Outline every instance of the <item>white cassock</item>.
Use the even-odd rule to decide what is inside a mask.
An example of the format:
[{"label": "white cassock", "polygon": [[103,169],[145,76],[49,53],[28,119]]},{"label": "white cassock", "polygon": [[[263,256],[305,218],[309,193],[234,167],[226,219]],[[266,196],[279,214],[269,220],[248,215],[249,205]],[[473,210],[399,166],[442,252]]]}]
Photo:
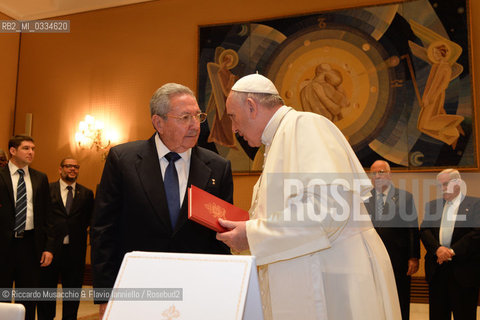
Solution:
[{"label": "white cassock", "polygon": [[[401,319],[400,311],[394,277],[388,254],[380,238],[374,229],[360,196],[371,188],[368,178],[346,139],[333,123],[319,115],[307,112],[299,112],[283,105],[274,115],[263,132],[262,141],[266,147],[264,169],[254,189],[250,217],[246,224],[247,236],[251,254],[256,256],[265,319],[303,319],[354,320]],[[358,182],[364,185],[358,188]]]}]

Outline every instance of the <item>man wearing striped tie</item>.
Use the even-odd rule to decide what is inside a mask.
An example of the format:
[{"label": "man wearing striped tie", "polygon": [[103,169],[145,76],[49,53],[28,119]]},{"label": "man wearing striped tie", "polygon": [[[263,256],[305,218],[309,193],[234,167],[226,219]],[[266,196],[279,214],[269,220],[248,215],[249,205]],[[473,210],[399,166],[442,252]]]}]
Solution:
[{"label": "man wearing striped tie", "polygon": [[[0,266],[0,288],[12,288],[15,281],[15,288],[34,288],[39,287],[39,278],[40,268],[50,265],[53,258],[54,239],[51,233],[52,229],[46,226],[50,217],[50,201],[48,180],[45,174],[29,167],[34,158],[35,146],[33,139],[28,136],[16,135],[9,140],[9,150],[11,157],[7,166],[0,169],[0,255],[2,259]],[[20,301],[26,308],[26,319],[35,319],[35,311],[36,303],[33,299],[29,301]],[[11,301],[11,295],[3,289],[1,300]]]}]

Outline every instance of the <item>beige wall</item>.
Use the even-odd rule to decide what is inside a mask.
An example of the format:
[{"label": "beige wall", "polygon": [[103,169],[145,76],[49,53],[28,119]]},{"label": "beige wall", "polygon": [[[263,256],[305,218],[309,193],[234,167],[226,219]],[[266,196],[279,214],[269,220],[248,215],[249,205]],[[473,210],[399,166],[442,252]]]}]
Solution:
[{"label": "beige wall", "polygon": [[[148,102],[155,89],[167,82],[180,82],[196,90],[197,49],[198,25],[243,21],[251,19],[268,18],[370,3],[372,1],[283,1],[247,1],[241,2],[212,0],[208,1],[158,1],[73,15],[64,17],[71,21],[71,32],[67,34],[23,34],[20,57],[16,133],[24,132],[26,113],[33,113],[32,134],[36,140],[37,152],[34,167],[46,172],[51,180],[56,180],[58,163],[64,156],[72,154],[78,157],[82,165],[80,182],[94,189],[100,178],[103,165],[100,154],[75,148],[74,134],[79,121],[88,113],[104,120],[106,126],[112,126],[121,133],[119,142],[148,138],[153,132],[149,119]],[[240,190],[245,190],[245,197],[249,197],[251,178],[238,179]],[[239,194],[235,200],[246,203]]]},{"label": "beige wall", "polygon": [[[33,113],[32,134],[36,140],[37,152],[34,167],[47,173],[51,181],[56,180],[58,175],[58,164],[62,157],[71,154],[79,158],[82,166],[79,182],[95,190],[104,165],[100,153],[87,150],[78,150],[74,143],[74,133],[79,122],[88,113],[103,120],[107,126],[113,127],[120,132],[120,142],[148,138],[153,132],[149,119],[148,102],[154,90],[166,82],[179,82],[196,90],[197,49],[198,26],[286,16],[364,5],[391,3],[395,1],[384,1],[327,0],[321,1],[249,0],[239,1],[213,0],[198,1],[188,0],[173,0],[152,2],[61,17],[71,21],[71,32],[67,34],[23,34],[21,40],[17,109],[15,133],[24,133],[26,113]],[[0,119],[0,139],[5,142],[12,130],[13,108],[18,47],[18,35],[0,34],[0,66],[5,70],[0,81],[0,105],[7,116]],[[259,176],[253,175],[235,176],[235,204],[248,210],[253,185]],[[480,1],[470,1],[471,17],[480,16]],[[480,35],[480,23],[479,19],[472,21],[473,35]],[[479,52],[480,41],[473,36],[472,52]],[[477,62],[473,70],[476,75],[480,67]],[[479,93],[479,82],[475,81],[475,91]],[[406,173],[407,179],[415,174]],[[480,119],[477,111],[477,124]]]},{"label": "beige wall", "polygon": [[[79,122],[88,113],[103,120],[107,126],[114,127],[120,134],[119,142],[148,138],[153,132],[149,119],[148,102],[155,89],[167,82],[180,82],[196,90],[197,49],[198,25],[214,24],[284,16],[362,5],[387,3],[393,1],[358,1],[348,0],[320,1],[300,0],[292,2],[271,0],[234,2],[217,0],[203,1],[176,0],[172,1],[158,1],[79,14],[63,17],[71,21],[71,32],[67,34],[23,34],[21,42],[16,127],[16,133],[24,133],[26,113],[33,113],[33,125],[32,132],[37,144],[37,151],[34,167],[46,172],[51,180],[57,179],[57,166],[62,157],[71,154],[79,158],[82,164],[80,182],[94,189],[100,178],[103,165],[100,153],[77,149],[74,143],[74,133]],[[248,206],[251,187],[256,177],[250,176],[235,179],[237,191],[235,201]],[[10,81],[8,86],[1,86],[4,93],[9,93],[9,99],[0,99],[1,103],[11,106],[14,92],[14,81]],[[9,67],[14,75],[16,64],[14,56],[0,60]],[[3,43],[10,38],[11,48],[15,50],[15,36],[1,34],[0,39]],[[471,0],[471,17],[480,11],[480,4]],[[473,34],[480,32],[480,23],[473,21]],[[480,42],[473,37],[473,49],[476,53]],[[11,124],[11,117],[7,120],[2,117],[2,123]],[[474,87],[478,93],[478,81]]]},{"label": "beige wall", "polygon": [[[0,37],[0,105],[1,114],[0,119],[0,149],[4,150],[8,153],[7,149],[8,145],[8,140],[11,136],[13,131],[13,125],[15,105],[15,99],[17,79],[18,54],[19,52],[19,34],[12,33],[14,34],[1,34]],[[10,20],[10,18],[0,13],[0,20]]]}]

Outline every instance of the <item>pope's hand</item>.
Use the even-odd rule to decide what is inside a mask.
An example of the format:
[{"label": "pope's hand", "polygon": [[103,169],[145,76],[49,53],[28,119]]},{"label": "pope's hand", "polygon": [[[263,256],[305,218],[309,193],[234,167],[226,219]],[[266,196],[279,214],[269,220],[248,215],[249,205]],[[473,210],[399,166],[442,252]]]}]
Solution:
[{"label": "pope's hand", "polygon": [[220,219],[218,221],[220,225],[229,230],[225,232],[221,233],[217,233],[216,238],[220,241],[224,242],[228,246],[235,252],[239,252],[250,249],[249,248],[248,242],[246,234],[246,221],[232,221]]}]

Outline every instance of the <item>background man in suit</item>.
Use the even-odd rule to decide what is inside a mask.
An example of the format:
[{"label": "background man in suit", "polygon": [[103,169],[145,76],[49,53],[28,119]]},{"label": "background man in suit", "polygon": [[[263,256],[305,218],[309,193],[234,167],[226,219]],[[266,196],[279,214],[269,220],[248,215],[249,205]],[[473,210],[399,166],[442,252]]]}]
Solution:
[{"label": "background man in suit", "polygon": [[427,251],[425,257],[425,267],[426,279],[429,285],[429,311],[430,319],[441,320],[451,319],[452,312],[456,320],[476,319],[476,313],[480,283],[480,199],[467,196],[461,190],[462,181],[459,171],[452,169],[447,169],[440,172],[436,177],[443,194],[443,199],[434,200],[426,204],[424,219],[421,225],[421,239]]},{"label": "background man in suit", "polygon": [[[53,258],[54,246],[54,240],[50,223],[51,216],[48,183],[48,179],[46,175],[29,167],[34,158],[35,146],[33,139],[28,136],[17,135],[9,140],[9,150],[11,157],[7,167],[0,168],[0,256],[3,257],[0,266],[0,288],[12,288],[15,281],[15,288],[32,288],[39,287],[39,281],[40,267],[49,266]],[[35,301],[25,301],[26,313],[26,319],[35,319]]]},{"label": "background man in suit", "polygon": [[[60,274],[63,288],[81,288],[83,283],[87,240],[87,229],[90,224],[94,198],[92,191],[76,182],[80,167],[76,159],[69,157],[61,161],[59,169],[60,179],[50,184],[50,195],[52,203],[53,221],[56,239],[59,247],[52,265],[42,270],[42,286],[49,288],[56,288]],[[38,310],[39,319],[54,319],[56,311],[56,301],[46,301],[39,303]],[[79,305],[79,301],[67,301],[63,300],[62,319],[76,319]]]},{"label": "background man in suit", "polygon": [[372,196],[364,203],[372,219],[373,224],[376,230],[383,242],[388,252],[394,272],[402,315],[402,320],[409,319],[410,307],[410,291],[411,275],[418,271],[420,254],[420,246],[418,224],[418,218],[412,194],[406,191],[394,187],[391,178],[391,173],[389,163],[379,160],[374,162],[370,169],[371,180],[374,187],[372,191]]},{"label": "background man in suit", "polygon": [[[112,148],[107,158],[102,177],[97,193],[92,223],[92,265],[94,288],[112,288],[125,252],[136,250],[191,253],[229,253],[228,248],[215,239],[215,232],[189,220],[187,216],[187,202],[186,191],[188,186],[194,185],[232,204],[233,196],[233,186],[230,162],[210,151],[196,146],[200,130],[200,124],[207,117],[200,110],[193,92],[188,88],[179,84],[170,83],[164,85],[155,92],[150,102],[151,120],[156,132],[150,139],[126,143]],[[101,304],[100,313],[104,312],[106,305]]]}]

